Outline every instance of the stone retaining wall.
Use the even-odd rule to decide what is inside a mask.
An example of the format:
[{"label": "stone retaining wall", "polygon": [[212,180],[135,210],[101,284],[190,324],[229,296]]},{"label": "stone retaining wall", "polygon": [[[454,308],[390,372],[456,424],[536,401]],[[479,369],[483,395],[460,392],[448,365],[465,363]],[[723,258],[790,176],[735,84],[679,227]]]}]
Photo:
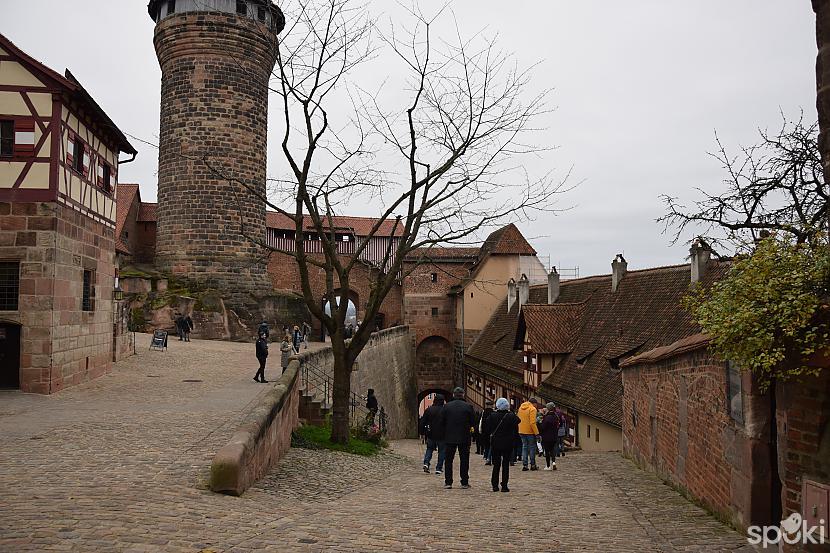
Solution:
[{"label": "stone retaining wall", "polygon": [[261,398],[257,404],[247,415],[229,442],[215,456],[211,466],[210,487],[212,491],[238,496],[268,472],[290,448],[292,431],[299,425],[298,411],[299,405],[299,396],[298,375],[300,364],[295,358],[272,388]]}]

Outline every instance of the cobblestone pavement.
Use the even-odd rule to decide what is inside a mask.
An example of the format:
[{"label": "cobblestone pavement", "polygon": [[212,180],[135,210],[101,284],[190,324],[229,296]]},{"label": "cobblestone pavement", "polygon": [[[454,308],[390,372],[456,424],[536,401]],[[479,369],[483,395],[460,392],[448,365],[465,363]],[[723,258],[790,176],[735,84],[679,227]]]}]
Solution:
[{"label": "cobblestone pavement", "polygon": [[194,341],[187,345],[174,341],[168,353],[152,353],[140,348],[138,356],[119,362],[111,375],[48,397],[0,391],[0,552],[35,551],[213,552],[272,551],[513,551],[529,549],[544,551],[739,551],[746,541],[616,454],[574,454],[563,459],[557,472],[512,472],[510,494],[490,492],[486,467],[474,457],[470,490],[443,490],[441,478],[420,471],[420,444],[413,440],[393,443],[393,453],[367,458],[326,451],[293,449],[271,473],[239,499],[207,492],[203,481],[213,454],[230,436],[242,411],[268,387],[253,382],[252,344]]}]

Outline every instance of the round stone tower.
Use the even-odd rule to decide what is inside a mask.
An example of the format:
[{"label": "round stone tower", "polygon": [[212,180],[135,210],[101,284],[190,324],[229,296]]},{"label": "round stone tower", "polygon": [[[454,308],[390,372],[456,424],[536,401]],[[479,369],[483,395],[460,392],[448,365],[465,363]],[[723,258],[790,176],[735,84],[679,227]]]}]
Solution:
[{"label": "round stone tower", "polygon": [[162,270],[233,292],[245,292],[271,288],[264,264],[257,260],[259,251],[249,238],[265,239],[265,202],[230,178],[252,185],[265,197],[268,84],[276,59],[277,36],[285,24],[283,13],[269,0],[151,0],[147,9],[155,22],[154,44],[162,73],[159,153],[156,264]]}]

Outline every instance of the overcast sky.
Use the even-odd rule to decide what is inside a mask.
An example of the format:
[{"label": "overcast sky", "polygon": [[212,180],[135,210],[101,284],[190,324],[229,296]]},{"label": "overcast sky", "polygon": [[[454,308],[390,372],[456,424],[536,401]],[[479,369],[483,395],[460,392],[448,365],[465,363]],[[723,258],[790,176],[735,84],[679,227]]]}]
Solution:
[{"label": "overcast sky", "polygon": [[[655,221],[665,210],[658,196],[665,192],[691,201],[696,185],[716,192],[723,175],[717,162],[706,154],[713,150],[715,129],[728,146],[757,142],[757,129],[779,125],[781,111],[796,118],[803,108],[806,119],[815,120],[815,57],[814,18],[809,3],[786,0],[632,0],[526,1],[456,0],[451,4],[465,35],[481,30],[499,36],[500,44],[525,65],[540,61],[534,84],[555,89],[550,102],[558,108],[548,121],[551,145],[559,148],[539,161],[540,169],[574,167],[572,181],[582,184],[559,201],[573,210],[518,225],[540,253],[562,268],[579,267],[581,276],[609,272],[613,255],[623,251],[632,269],[684,262],[688,247],[682,243],[672,246]],[[61,72],[68,66],[124,132],[155,144],[158,135],[160,73],[152,44],[153,26],[142,0],[86,0],[77,3],[54,0],[2,1],[1,32],[34,57]],[[132,138],[140,154],[134,163],[121,167],[120,182],[139,182],[144,201],[156,200],[157,150]],[[275,158],[279,120],[271,115],[269,151]],[[354,215],[371,215],[377,206],[355,205]],[[374,0],[373,7],[387,9],[389,1]],[[427,0],[421,3],[427,9],[440,3]]]}]

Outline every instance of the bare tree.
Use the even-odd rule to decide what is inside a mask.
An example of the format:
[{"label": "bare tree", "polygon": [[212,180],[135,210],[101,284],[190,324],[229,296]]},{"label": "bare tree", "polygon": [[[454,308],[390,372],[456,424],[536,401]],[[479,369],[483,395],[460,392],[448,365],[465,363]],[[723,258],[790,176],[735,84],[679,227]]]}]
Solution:
[{"label": "bare tree", "polygon": [[[271,89],[279,99],[284,126],[281,148],[288,175],[276,180],[266,204],[294,223],[294,248],[269,246],[260,236],[248,236],[273,255],[283,255],[297,263],[304,302],[330,338],[334,356],[334,380],[331,440],[342,444],[349,439],[348,401],[353,364],[371,336],[373,324],[363,324],[349,340],[344,334],[349,294],[357,266],[366,266],[364,253],[374,237],[397,235],[388,242],[382,259],[370,267],[370,294],[361,320],[372,323],[391,288],[419,263],[428,260],[430,247],[470,242],[483,230],[540,211],[552,212],[555,196],[565,191],[566,176],[556,181],[550,172],[533,179],[522,165],[522,157],[541,155],[549,149],[532,143],[541,117],[549,112],[545,102],[549,91],[525,97],[530,87],[530,69],[521,69],[490,40],[479,35],[465,40],[458,31],[451,40],[436,40],[432,35],[436,19],[425,16],[416,6],[407,11],[413,26],[404,31],[391,24],[386,32],[380,31],[365,7],[350,0],[318,0],[282,6],[289,22],[282,35]],[[369,233],[347,254],[340,249],[336,216],[350,202],[362,197],[382,200],[384,207]],[[356,69],[384,49],[391,52],[409,77],[402,89],[369,92],[351,79]],[[324,271],[329,313],[313,293],[310,268]],[[259,194],[253,184],[232,178],[227,168],[214,167],[206,157],[204,161],[249,194]],[[304,250],[304,238],[311,232],[319,242],[320,253],[310,254]],[[347,118],[335,98],[346,90],[351,103]],[[390,100],[405,102],[389,108]],[[435,17],[449,15],[446,8]]]},{"label": "bare tree", "polygon": [[703,197],[688,208],[678,202],[677,198],[666,195],[662,196],[669,210],[658,221],[675,228],[673,242],[677,242],[688,226],[702,226],[706,233],[716,232],[709,240],[715,243],[726,243],[739,250],[748,248],[762,235],[775,231],[791,235],[800,243],[816,244],[819,233],[825,229],[828,212],[828,191],[826,187],[818,143],[818,123],[804,124],[802,118],[792,123],[785,119],[779,131],[773,135],[766,131],[760,131],[761,140],[758,144],[741,148],[738,155],[729,154],[718,138],[718,152],[710,154],[722,164],[727,176],[724,180],[726,190],[721,194],[710,194],[698,188]]}]

